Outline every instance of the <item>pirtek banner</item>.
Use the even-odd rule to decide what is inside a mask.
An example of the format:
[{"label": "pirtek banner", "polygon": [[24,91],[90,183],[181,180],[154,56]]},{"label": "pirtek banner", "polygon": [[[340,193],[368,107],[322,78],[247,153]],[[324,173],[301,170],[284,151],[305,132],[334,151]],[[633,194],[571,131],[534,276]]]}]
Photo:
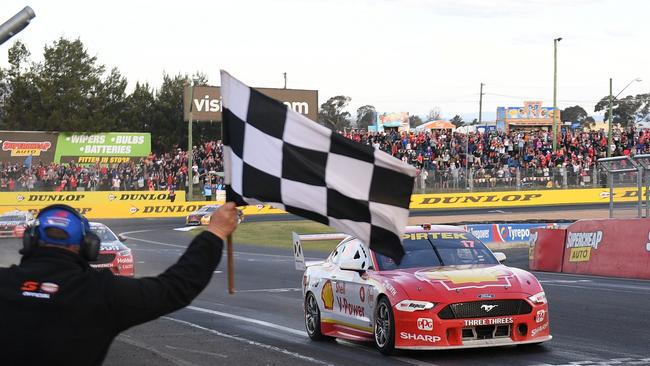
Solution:
[{"label": "pirtek banner", "polygon": [[[317,121],[318,103],[318,91],[314,90],[288,89],[258,88],[255,89],[272,98],[282,102],[290,108],[297,112],[302,114],[313,121]],[[221,121],[222,104],[221,100],[220,87],[210,86],[194,86],[192,105],[192,121]],[[184,90],[184,120],[189,122],[190,100],[192,87],[186,86]]]}]

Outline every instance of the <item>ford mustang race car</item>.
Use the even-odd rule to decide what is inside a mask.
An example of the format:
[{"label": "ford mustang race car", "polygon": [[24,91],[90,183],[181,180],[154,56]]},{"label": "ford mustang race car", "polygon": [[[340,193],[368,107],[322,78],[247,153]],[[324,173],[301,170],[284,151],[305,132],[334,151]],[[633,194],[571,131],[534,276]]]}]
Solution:
[{"label": "ford mustang race car", "polygon": [[125,239],[117,236],[105,225],[97,222],[90,222],[91,231],[98,235],[101,241],[101,245],[99,254],[97,260],[89,263],[92,268],[106,268],[115,274],[130,277],[134,276],[134,262],[131,250],[122,243]]},{"label": "ford mustang race car", "polygon": [[212,204],[213,205],[206,205],[191,213],[186,217],[186,225],[208,225],[210,218],[212,214],[220,205],[216,205]]},{"label": "ford mustang race car", "polygon": [[294,250],[297,268],[306,266],[302,283],[304,299],[304,319],[308,335],[313,340],[335,337],[359,341],[373,341],[381,353],[390,354],[396,349],[440,349],[481,347],[541,343],[551,339],[546,296],[537,279],[528,272],[499,264],[506,259],[504,253],[493,253],[471,234],[455,226],[422,225],[407,227],[403,243],[405,254],[399,265],[390,258],[368,249],[364,243],[353,237],[343,239],[325,261],[304,263],[301,245],[302,237],[294,233]]},{"label": "ford mustang race car", "polygon": [[25,227],[32,224],[34,220],[33,215],[28,211],[10,211],[0,215],[0,237],[22,237],[25,231]]}]

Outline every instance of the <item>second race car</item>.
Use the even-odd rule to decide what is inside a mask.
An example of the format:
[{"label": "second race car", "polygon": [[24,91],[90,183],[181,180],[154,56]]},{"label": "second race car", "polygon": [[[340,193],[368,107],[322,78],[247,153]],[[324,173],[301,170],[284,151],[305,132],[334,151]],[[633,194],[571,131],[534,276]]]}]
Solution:
[{"label": "second race car", "polygon": [[[407,227],[403,243],[405,254],[400,264],[385,256],[368,249],[364,243],[352,236],[342,240],[325,261],[306,264],[302,286],[304,298],[304,319],[308,336],[314,340],[333,337],[359,341],[373,341],[381,353],[390,354],[396,349],[437,349],[481,347],[541,343],[551,339],[546,296],[538,280],[528,272],[500,264],[505,258],[504,253],[494,253],[471,234],[455,226],[438,226],[425,225]],[[304,261],[301,254],[296,254],[297,262]],[[302,248],[294,248],[294,253],[302,253]],[[299,235],[293,244],[300,246]]]},{"label": "second race car", "polygon": [[214,204],[206,205],[191,213],[186,217],[186,225],[207,225],[213,212],[221,205]]},{"label": "second race car", "polygon": [[91,231],[98,235],[101,241],[101,245],[99,254],[97,260],[89,263],[92,268],[108,268],[113,274],[130,277],[133,277],[135,272],[133,256],[132,252],[127,246],[122,243],[125,239],[117,236],[104,224],[96,222],[90,222]]},{"label": "second race car", "polygon": [[4,213],[0,216],[0,237],[17,237],[21,238],[24,234],[25,228],[33,223],[34,219],[33,215],[28,211],[19,211],[15,210]]}]

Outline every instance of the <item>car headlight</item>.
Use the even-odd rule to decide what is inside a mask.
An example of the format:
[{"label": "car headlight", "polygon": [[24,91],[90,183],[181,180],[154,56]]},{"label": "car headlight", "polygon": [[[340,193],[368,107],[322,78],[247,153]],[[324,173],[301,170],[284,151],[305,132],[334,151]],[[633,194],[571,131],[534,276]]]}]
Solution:
[{"label": "car headlight", "polygon": [[119,256],[127,256],[131,254],[131,250],[129,249],[124,250],[120,251],[116,254]]},{"label": "car headlight", "polygon": [[400,302],[394,307],[398,310],[406,312],[410,312],[426,310],[432,309],[435,305],[435,303],[425,301],[409,300],[404,300]]},{"label": "car headlight", "polygon": [[528,298],[529,300],[535,304],[539,305],[540,304],[546,304],[547,302],[546,296],[545,295],[545,291],[544,293],[543,291],[529,297]]}]

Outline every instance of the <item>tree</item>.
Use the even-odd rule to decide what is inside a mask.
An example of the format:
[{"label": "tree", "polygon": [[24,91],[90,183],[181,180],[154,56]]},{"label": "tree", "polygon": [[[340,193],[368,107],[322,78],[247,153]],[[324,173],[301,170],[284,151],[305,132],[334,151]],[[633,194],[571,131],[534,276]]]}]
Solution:
[{"label": "tree", "polygon": [[563,110],[561,110],[560,114],[562,121],[566,122],[579,123],[584,127],[589,127],[596,123],[593,118],[589,117],[587,112],[580,106],[576,105],[577,106],[568,107]]},{"label": "tree", "polygon": [[16,130],[23,129],[27,129],[34,124],[36,116],[34,116],[33,107],[39,103],[39,94],[34,84],[34,75],[31,69],[32,67],[29,60],[30,53],[24,44],[17,40],[8,51],[8,56],[9,68],[2,71],[2,80],[0,92],[0,103],[2,106],[2,113],[0,113],[0,119],[2,128]]},{"label": "tree", "polygon": [[463,126],[465,123],[460,115],[456,115],[449,121],[457,128]]},{"label": "tree", "polygon": [[318,122],[323,125],[335,131],[339,131],[350,126],[350,113],[344,110],[352,99],[346,96],[335,96],[330,98],[326,102],[322,104],[318,114]]},{"label": "tree", "polygon": [[429,112],[427,115],[427,121],[438,120],[440,120],[442,117],[440,108],[434,106]]},{"label": "tree", "polygon": [[154,92],[148,83],[141,84],[137,82],[133,91],[126,99],[126,109],[124,113],[124,118],[131,128],[137,131],[146,132],[152,132],[153,120],[154,116],[155,100]]},{"label": "tree", "polygon": [[189,78],[180,74],[172,77],[164,73],[162,86],[157,93],[154,108],[154,116],[152,120],[152,147],[161,150],[168,150],[174,146],[179,146],[186,147],[188,132],[187,123],[184,123],[183,108],[183,93],[185,84],[189,84]]},{"label": "tree", "polygon": [[365,105],[357,109],[356,126],[362,129],[367,129],[369,125],[374,125],[376,120],[377,114],[375,107],[370,105]]},{"label": "tree", "polygon": [[424,123],[420,117],[416,115],[413,115],[409,116],[409,126],[412,128],[414,128]]},{"label": "tree", "polygon": [[[614,124],[620,124],[625,127],[632,125],[638,121],[646,121],[650,120],[650,93],[640,94],[634,96],[626,96],[625,98],[612,100],[612,120]],[[605,96],[597,103],[594,110],[597,112],[603,110],[605,111],[605,121],[609,120],[609,96]]]}]

